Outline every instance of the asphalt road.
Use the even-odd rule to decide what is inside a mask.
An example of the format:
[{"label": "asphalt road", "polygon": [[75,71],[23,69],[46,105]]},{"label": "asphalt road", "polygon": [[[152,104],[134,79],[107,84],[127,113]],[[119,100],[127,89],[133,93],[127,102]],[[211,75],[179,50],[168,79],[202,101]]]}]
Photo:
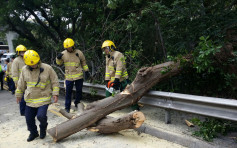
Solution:
[{"label": "asphalt road", "polygon": [[[68,147],[98,148],[109,148],[114,147],[125,148],[129,147],[130,148],[151,148],[155,147],[164,148],[182,148],[183,146],[146,134],[139,134],[133,130],[127,130],[114,134],[105,135],[85,130],[83,130],[59,142],[55,143],[51,137],[47,134],[46,138],[42,140],[38,138],[31,142],[27,142],[26,140],[29,134],[26,127],[25,118],[19,114],[19,106],[16,102],[15,97],[5,90],[0,91],[0,148],[18,148],[22,147],[27,148],[55,147],[60,148]],[[52,112],[48,110],[48,121],[49,125],[48,128],[50,128],[67,120],[67,119]],[[64,103],[64,98],[62,97],[59,101],[62,108]],[[121,112],[117,113],[121,115]],[[39,125],[38,121],[36,125]],[[116,112],[114,115],[116,116]]]}]

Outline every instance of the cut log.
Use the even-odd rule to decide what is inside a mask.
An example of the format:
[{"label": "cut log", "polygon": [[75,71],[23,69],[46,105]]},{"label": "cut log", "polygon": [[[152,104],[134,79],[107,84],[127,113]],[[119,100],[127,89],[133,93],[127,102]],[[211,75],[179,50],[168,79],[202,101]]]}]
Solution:
[{"label": "cut log", "polygon": [[68,119],[72,119],[76,117],[76,115],[73,115],[65,111],[67,110],[64,109],[60,109],[59,111],[62,115]]},{"label": "cut log", "polygon": [[121,117],[115,118],[109,116],[103,119],[96,123],[96,126],[90,127],[87,129],[90,131],[98,132],[100,133],[107,134],[119,132],[119,131],[127,129],[133,129],[138,128],[142,125],[145,120],[145,117],[143,113],[138,111],[134,111],[130,113]]},{"label": "cut log", "polygon": [[79,116],[75,118],[62,123],[48,130],[49,135],[53,136],[54,141],[58,141],[67,137],[77,132],[90,126],[114,111],[125,108],[138,102],[141,97],[147,93],[152,86],[161,81],[177,74],[181,71],[180,62],[168,62],[152,67],[144,67],[139,70],[135,79],[131,84],[126,87],[124,91],[114,96],[109,97],[92,103],[87,105],[86,110]]},{"label": "cut log", "polygon": [[[106,116],[108,117],[102,119],[86,129],[90,130],[89,131],[102,133],[103,134],[115,133],[126,129],[133,129],[138,128],[142,125],[145,120],[145,117],[143,113],[138,111],[134,111],[121,117],[115,118],[110,116]],[[71,114],[67,112],[63,109],[62,108],[59,112],[65,117],[69,119],[69,120],[75,118],[76,116]]]}]

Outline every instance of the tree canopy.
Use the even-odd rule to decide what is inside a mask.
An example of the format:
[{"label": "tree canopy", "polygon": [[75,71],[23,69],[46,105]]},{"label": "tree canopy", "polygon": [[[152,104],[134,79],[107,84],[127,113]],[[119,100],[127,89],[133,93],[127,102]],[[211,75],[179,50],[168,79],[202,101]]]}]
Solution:
[{"label": "tree canopy", "polygon": [[[237,82],[237,76],[234,70],[225,69],[226,65],[230,64],[235,65],[237,61],[236,54],[236,38],[227,38],[228,29],[236,32],[237,16],[237,0],[191,0],[168,0],[164,1],[146,0],[62,0],[7,0],[0,0],[1,4],[0,9],[0,26],[7,26],[6,30],[11,30],[19,33],[19,38],[14,43],[15,47],[19,44],[23,44],[29,49],[33,49],[39,52],[43,61],[55,65],[55,58],[57,53],[63,50],[62,44],[65,38],[70,37],[77,43],[77,47],[85,53],[89,67],[95,69],[95,81],[102,83],[104,76],[104,56],[102,55],[101,46],[104,40],[108,39],[113,40],[119,51],[125,54],[130,79],[133,79],[138,69],[143,66],[158,64],[168,60],[176,58],[191,52],[194,56],[193,66],[189,67],[187,71],[180,75],[171,79],[166,83],[157,86],[153,89],[195,94],[230,97],[236,97]],[[234,56],[230,58],[228,57],[225,61],[215,65],[215,56],[227,42],[231,42]]]}]

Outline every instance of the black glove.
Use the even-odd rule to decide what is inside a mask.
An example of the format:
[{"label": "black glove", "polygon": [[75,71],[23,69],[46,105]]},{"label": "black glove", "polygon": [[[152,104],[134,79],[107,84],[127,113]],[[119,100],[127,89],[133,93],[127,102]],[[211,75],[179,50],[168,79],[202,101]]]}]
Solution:
[{"label": "black glove", "polygon": [[85,75],[85,80],[89,79],[91,76],[88,70],[87,72],[86,70]]},{"label": "black glove", "polygon": [[62,53],[59,53],[57,57],[57,59],[61,59],[63,55]]},{"label": "black glove", "polygon": [[131,82],[128,78],[127,80],[126,78],[127,84],[131,84]]},{"label": "black glove", "polygon": [[118,78],[115,78],[114,82],[112,83],[114,83],[113,87],[115,90],[119,90],[120,86],[120,82]]},{"label": "black glove", "polygon": [[106,87],[108,87],[109,80],[105,80]]}]

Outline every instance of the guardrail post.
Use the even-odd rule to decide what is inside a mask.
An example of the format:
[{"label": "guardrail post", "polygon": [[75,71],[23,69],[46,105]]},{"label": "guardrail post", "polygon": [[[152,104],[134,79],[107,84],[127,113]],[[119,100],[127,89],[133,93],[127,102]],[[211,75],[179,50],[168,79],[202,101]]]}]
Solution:
[{"label": "guardrail post", "polygon": [[167,124],[171,123],[171,117],[170,110],[169,109],[165,109],[165,123]]}]

